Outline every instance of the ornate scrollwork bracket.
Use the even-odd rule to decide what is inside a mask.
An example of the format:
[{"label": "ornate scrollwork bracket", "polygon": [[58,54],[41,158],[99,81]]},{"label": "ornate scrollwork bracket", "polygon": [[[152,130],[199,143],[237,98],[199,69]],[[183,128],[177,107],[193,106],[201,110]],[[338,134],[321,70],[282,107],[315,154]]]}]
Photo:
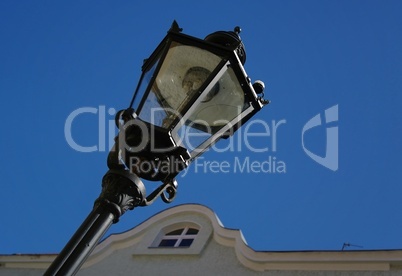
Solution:
[{"label": "ornate scrollwork bracket", "polygon": [[156,189],[148,196],[146,198],[143,202],[142,206],[146,206],[150,205],[155,201],[158,196],[160,196],[162,200],[166,203],[171,203],[174,199],[176,195],[177,191],[177,180],[173,179],[167,182],[166,182],[161,185]]},{"label": "ornate scrollwork bracket", "polygon": [[177,181],[174,179],[164,183],[147,196],[146,195],[146,190],[144,184],[138,176],[125,170],[109,170],[102,179],[102,191],[95,203],[95,208],[102,206],[110,211],[114,216],[114,223],[118,222],[119,218],[128,210],[131,210],[139,206],[147,206],[152,204],[159,195],[165,203],[169,203],[173,201],[176,195],[177,187]]}]

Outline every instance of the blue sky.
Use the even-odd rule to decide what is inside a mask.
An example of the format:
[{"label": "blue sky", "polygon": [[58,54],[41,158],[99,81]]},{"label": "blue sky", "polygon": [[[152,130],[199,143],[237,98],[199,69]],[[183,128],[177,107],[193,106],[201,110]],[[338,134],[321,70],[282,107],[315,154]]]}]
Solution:
[{"label": "blue sky", "polygon": [[[100,191],[101,179],[107,169],[109,122],[115,118],[107,112],[127,107],[139,78],[143,59],[147,58],[165,35],[174,19],[184,28],[184,33],[201,38],[217,30],[231,30],[239,24],[247,53],[246,71],[253,80],[262,79],[266,85],[266,97],[273,101],[253,118],[271,126],[280,122],[275,135],[250,137],[248,141],[255,148],[268,148],[268,151],[256,152],[245,146],[244,131],[217,144],[220,149],[235,144],[234,150],[221,153],[210,151],[203,155],[198,167],[193,164],[183,176],[178,176],[179,188],[176,200],[168,206],[160,200],[149,207],[136,209],[124,215],[119,223],[112,226],[108,234],[125,231],[137,225],[154,214],[178,204],[193,203],[203,204],[213,209],[226,227],[241,229],[249,245],[256,250],[339,250],[345,242],[361,246],[365,249],[402,249],[401,149],[402,25],[400,1],[262,1],[258,3],[239,1],[200,1],[194,4],[187,1],[171,1],[163,3],[124,1],[113,3],[109,1],[64,2],[0,1],[0,61],[1,121],[0,152],[2,156],[0,206],[3,211],[0,229],[0,254],[25,253],[55,253],[61,249],[90,211]],[[286,171],[211,171],[203,162],[214,161],[235,164],[244,160],[285,164]],[[325,157],[327,130],[331,128],[337,130],[337,171],[332,170],[316,162],[306,154],[305,149],[318,156]],[[97,114],[88,113],[77,117],[72,126],[72,138],[82,146],[98,146],[98,151],[86,153],[76,151],[67,143],[64,131],[66,120],[71,113],[82,107],[95,109]],[[303,126],[319,113],[323,124],[304,132],[304,149],[302,144]],[[338,120],[325,124],[324,111],[336,106]],[[262,124],[255,123],[246,131],[264,134]],[[104,131],[99,138],[99,115],[105,122]],[[146,186],[150,191],[156,184]],[[105,150],[99,142],[105,141]]]}]

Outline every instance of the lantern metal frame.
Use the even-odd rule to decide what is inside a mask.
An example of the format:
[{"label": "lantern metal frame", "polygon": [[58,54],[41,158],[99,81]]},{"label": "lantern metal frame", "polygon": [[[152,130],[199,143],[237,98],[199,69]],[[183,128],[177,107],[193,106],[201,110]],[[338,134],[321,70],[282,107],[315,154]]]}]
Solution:
[{"label": "lantern metal frame", "polygon": [[[216,83],[225,72],[228,67],[231,67],[244,91],[244,95],[249,99],[250,106],[237,117],[230,121],[224,132],[220,131],[215,137],[219,138],[224,137],[226,138],[234,133],[240,127],[245,123],[265,105],[270,102],[265,100],[262,95],[257,95],[250,78],[243,67],[246,57],[244,46],[239,36],[240,28],[236,27],[234,32],[217,32],[207,36],[204,40],[191,36],[182,33],[176,22],[174,22],[166,37],[162,41],[149,58],[145,60],[142,69],[142,74],[129,107],[134,109],[137,114],[140,112],[145,100],[150,92],[150,88],[148,86],[137,111],[133,106],[135,100],[139,92],[142,83],[143,83],[145,74],[150,71],[157,61],[160,60],[153,72],[158,72],[169,50],[169,45],[175,42],[185,45],[193,46],[197,48],[202,49],[222,57],[222,61],[220,63],[211,74],[200,89],[202,93],[195,97],[193,97],[193,101],[188,102],[185,112],[182,118],[177,118],[173,124],[172,133],[177,134],[178,125],[179,121],[187,119],[186,115],[190,114],[192,109],[196,108],[198,104],[202,99]],[[226,43],[226,45],[217,44],[215,40],[210,38],[215,35],[220,37],[220,43]],[[154,73],[149,83],[152,84],[155,80],[157,74]],[[213,141],[210,141],[204,144],[209,144]],[[213,42],[208,41],[213,40]]]},{"label": "lantern metal frame", "polygon": [[[243,66],[246,58],[246,53],[239,35],[240,28],[236,27],[234,32],[216,32],[207,36],[204,40],[181,33],[183,32],[174,21],[166,36],[142,66],[142,73],[129,107],[118,114],[116,121],[122,120],[123,124],[116,123],[118,127],[134,124],[142,124],[154,141],[158,141],[162,147],[169,148],[164,152],[162,148],[156,152],[149,148],[134,151],[127,150],[132,145],[122,148],[121,144],[131,144],[127,141],[130,131],[120,129],[120,133],[125,137],[119,139],[120,145],[115,149],[115,155],[112,154],[108,164],[110,168],[116,168],[117,158],[126,168],[130,169],[130,161],[116,156],[117,152],[124,152],[124,156],[132,157],[142,155],[148,162],[150,153],[153,159],[164,160],[170,155],[171,160],[182,160],[178,170],[171,171],[169,175],[158,175],[153,177],[149,174],[142,172],[134,172],[139,176],[148,180],[171,182],[178,173],[185,168],[196,158],[220,139],[229,137],[240,127],[245,123],[265,105],[270,102],[263,98],[261,87],[252,83]],[[180,114],[173,119],[168,128],[159,127],[152,122],[144,121],[141,113],[149,96],[171,47],[175,43],[184,46],[189,46],[209,52],[220,57],[220,61],[199,89],[199,93],[194,94],[187,103],[185,107],[180,110]],[[228,70],[232,70],[244,94],[248,107],[240,112],[222,127],[216,127],[209,137],[194,149],[188,149],[181,141],[179,130],[185,123],[206,96]],[[141,133],[137,130],[132,136],[139,137]],[[145,80],[149,73],[151,76],[149,80]],[[170,150],[174,148],[180,150]],[[164,154],[166,158],[162,158]]]}]

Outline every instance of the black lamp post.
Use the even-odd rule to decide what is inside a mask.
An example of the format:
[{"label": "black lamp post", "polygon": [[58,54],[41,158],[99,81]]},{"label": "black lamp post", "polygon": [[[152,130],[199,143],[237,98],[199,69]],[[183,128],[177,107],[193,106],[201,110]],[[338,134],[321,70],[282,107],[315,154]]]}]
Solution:
[{"label": "black lamp post", "polygon": [[[175,177],[196,158],[221,138],[225,138],[231,135],[265,105],[270,102],[263,99],[264,84],[259,81],[252,84],[243,67],[246,57],[244,46],[239,36],[240,28],[236,27],[234,32],[219,31],[209,35],[203,40],[183,34],[177,23],[173,22],[172,26],[167,35],[153,53],[143,64],[142,75],[129,107],[116,115],[116,124],[120,130],[115,140],[115,144],[108,157],[109,170],[103,178],[101,194],[95,202],[93,210],[48,269],[44,275],[74,275],[112,224],[117,222],[122,214],[136,207],[149,205],[159,196],[167,203],[171,202],[176,194],[177,184]],[[141,179],[163,182],[159,187],[148,195]]]}]

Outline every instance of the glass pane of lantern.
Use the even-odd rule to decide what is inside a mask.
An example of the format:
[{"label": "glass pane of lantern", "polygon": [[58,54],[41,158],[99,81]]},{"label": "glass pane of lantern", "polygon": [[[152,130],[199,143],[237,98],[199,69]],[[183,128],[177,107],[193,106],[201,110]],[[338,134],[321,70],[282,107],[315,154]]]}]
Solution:
[{"label": "glass pane of lantern", "polygon": [[201,86],[221,61],[221,57],[202,49],[173,42],[169,49],[152,86],[151,86],[145,102],[139,113],[140,118],[153,124],[169,129],[172,127],[172,122],[179,118],[185,113],[185,110],[193,99],[199,96]]},{"label": "glass pane of lantern", "polygon": [[143,120],[147,122],[149,122],[157,126],[163,126],[169,115],[169,114],[158,99],[152,88],[142,107],[139,113],[139,117]]},{"label": "glass pane of lantern", "polygon": [[244,110],[249,106],[249,102],[245,97],[244,91],[237,78],[232,68],[228,66],[226,71],[216,84],[210,90],[205,93],[203,93],[201,102],[192,113],[189,118],[190,124],[199,125],[200,128],[209,133],[214,134],[223,126],[228,124]]},{"label": "glass pane of lantern", "polygon": [[140,85],[137,90],[134,96],[134,99],[132,104],[131,107],[135,109],[138,115],[138,112],[140,107],[141,101],[147,88],[150,83],[153,76],[158,63],[158,60],[153,63],[153,65],[147,70],[149,71],[144,72]]},{"label": "glass pane of lantern", "polygon": [[191,122],[185,122],[187,123],[182,126],[181,126],[179,130],[178,135],[180,138],[182,144],[191,152],[193,151],[200,145],[205,141],[211,137],[211,133],[206,132],[195,127],[194,126]]},{"label": "glass pane of lantern", "polygon": [[215,85],[210,89],[202,94],[200,103],[189,113],[191,113],[184,125],[182,125],[178,131],[178,135],[181,139],[185,147],[191,151],[195,150],[197,148],[205,141],[224,127],[224,126],[237,123],[237,120],[233,121],[237,117],[250,106],[250,104],[232,68],[228,66],[226,71]]}]

